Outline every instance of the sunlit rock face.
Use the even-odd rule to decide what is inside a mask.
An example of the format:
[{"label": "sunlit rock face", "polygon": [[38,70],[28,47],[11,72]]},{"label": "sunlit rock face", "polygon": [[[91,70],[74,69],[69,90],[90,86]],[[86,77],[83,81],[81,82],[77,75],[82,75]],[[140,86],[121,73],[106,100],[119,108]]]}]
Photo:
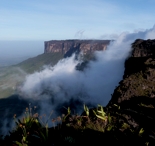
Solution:
[{"label": "sunlit rock face", "polygon": [[85,54],[93,52],[97,50],[97,51],[101,51],[106,49],[107,46],[110,42],[110,40],[52,40],[50,41],[45,41],[44,44],[45,47],[44,52],[45,53],[60,52],[65,55],[66,54],[70,54],[74,52],[79,51],[77,52],[81,51]]}]

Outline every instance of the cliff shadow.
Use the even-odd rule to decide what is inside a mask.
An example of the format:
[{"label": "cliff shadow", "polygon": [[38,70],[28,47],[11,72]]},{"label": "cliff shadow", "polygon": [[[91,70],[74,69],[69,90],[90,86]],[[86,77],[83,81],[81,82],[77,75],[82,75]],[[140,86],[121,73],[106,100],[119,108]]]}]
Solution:
[{"label": "cliff shadow", "polygon": [[140,126],[144,127],[149,130],[155,129],[155,113],[154,115],[155,111],[155,99],[153,98],[151,98],[143,96],[139,96],[137,97],[133,97],[128,100],[126,100],[122,101],[119,105],[121,110],[120,111],[121,114],[128,115],[126,116],[132,117],[133,121],[136,121]]},{"label": "cliff shadow", "polygon": [[145,67],[145,61],[149,58],[147,57],[131,57],[125,61],[125,70],[123,78],[124,78],[131,75],[132,74],[139,72],[145,69],[146,65]]}]

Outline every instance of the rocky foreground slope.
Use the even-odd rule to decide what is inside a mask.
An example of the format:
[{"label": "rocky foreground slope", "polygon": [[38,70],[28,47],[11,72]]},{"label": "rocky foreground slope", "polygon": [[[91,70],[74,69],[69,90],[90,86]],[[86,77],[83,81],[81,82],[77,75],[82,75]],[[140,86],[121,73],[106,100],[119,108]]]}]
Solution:
[{"label": "rocky foreground slope", "polygon": [[120,105],[122,102],[130,100],[134,98],[143,97],[147,98],[147,100],[155,98],[155,40],[136,40],[132,45],[133,49],[130,56],[129,57],[125,62],[125,70],[123,79],[120,83],[120,84],[115,90],[109,105],[114,103]]},{"label": "rocky foreground slope", "polygon": [[119,120],[128,125],[131,129],[133,128],[136,130],[144,130],[144,139],[151,145],[155,144],[154,139],[155,141],[155,40],[145,40],[137,39],[132,45],[133,50],[132,50],[130,55],[129,57],[125,62],[125,69],[124,76],[122,81],[120,81],[119,85],[115,90],[109,103],[107,106],[108,110],[112,112],[115,110],[113,106],[113,105],[117,105],[120,109],[118,110],[119,116],[120,114]]}]

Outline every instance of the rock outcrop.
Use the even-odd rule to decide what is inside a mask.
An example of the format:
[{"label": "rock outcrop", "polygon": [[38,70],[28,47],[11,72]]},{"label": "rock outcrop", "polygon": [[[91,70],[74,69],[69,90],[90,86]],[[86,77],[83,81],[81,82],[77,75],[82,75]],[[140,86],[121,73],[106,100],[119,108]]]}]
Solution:
[{"label": "rock outcrop", "polygon": [[147,40],[137,39],[132,45],[133,50],[132,53],[132,57],[146,57],[155,56],[155,40]]},{"label": "rock outcrop", "polygon": [[133,50],[132,51],[130,56],[129,57],[125,62],[125,69],[123,79],[120,83],[120,84],[115,90],[111,100],[110,103],[112,102],[113,104],[114,100],[118,100],[114,102],[117,104],[118,104],[125,100],[129,100],[130,98],[140,96],[144,96],[150,98],[155,97],[155,51],[155,40],[141,40],[137,39],[132,45]]},{"label": "rock outcrop", "polygon": [[105,50],[107,46],[110,42],[110,40],[52,40],[50,41],[45,41],[44,44],[45,46],[44,53],[46,53],[59,52],[63,54],[64,55],[70,56],[70,54],[74,53],[72,52],[76,52],[83,51],[84,54],[90,53],[95,51],[98,50],[98,51]]},{"label": "rock outcrop", "polygon": [[120,81],[119,85],[115,90],[109,103],[107,107],[110,111],[114,111],[114,109],[113,105],[116,105],[121,108],[118,112],[120,116],[119,119],[128,124],[131,129],[132,126],[135,130],[138,129],[138,131],[143,128],[144,132],[144,137],[148,140],[150,144],[155,144],[155,140],[154,142],[155,136],[155,40],[143,40],[137,39],[132,45],[133,50],[132,51],[129,57],[125,62],[125,70],[124,74],[123,79],[124,80]]}]

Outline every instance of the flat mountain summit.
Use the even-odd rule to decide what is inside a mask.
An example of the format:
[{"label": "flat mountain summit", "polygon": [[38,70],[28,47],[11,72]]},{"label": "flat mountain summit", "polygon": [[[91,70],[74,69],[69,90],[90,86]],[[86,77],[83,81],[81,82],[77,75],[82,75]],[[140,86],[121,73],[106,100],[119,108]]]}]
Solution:
[{"label": "flat mountain summit", "polygon": [[110,42],[110,40],[52,40],[50,41],[45,41],[44,44],[45,48],[44,49],[44,53],[50,53],[57,52],[61,53],[65,56],[71,56],[71,54],[75,52],[80,52],[81,50],[84,54],[93,53],[95,51],[101,51],[105,50],[107,46]]}]

